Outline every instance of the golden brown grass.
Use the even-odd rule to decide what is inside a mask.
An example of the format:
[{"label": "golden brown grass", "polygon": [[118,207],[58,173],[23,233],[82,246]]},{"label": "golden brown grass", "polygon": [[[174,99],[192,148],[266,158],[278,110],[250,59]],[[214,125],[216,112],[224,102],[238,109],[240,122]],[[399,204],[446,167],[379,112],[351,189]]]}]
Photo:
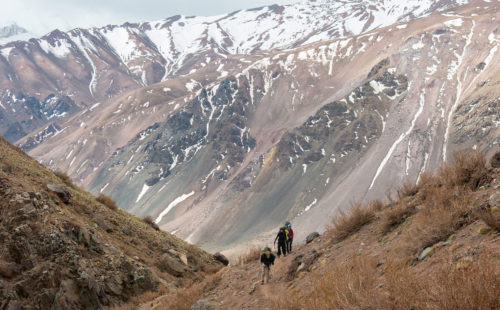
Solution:
[{"label": "golden brown grass", "polygon": [[386,269],[385,277],[390,298],[394,305],[393,308],[400,309],[458,310],[475,309],[500,309],[500,270],[490,254],[484,253],[478,260],[474,262],[470,259],[468,264],[461,264],[441,265],[432,274],[420,275],[408,266],[403,267],[395,265]]},{"label": "golden brown grass", "polygon": [[220,275],[209,275],[203,282],[195,282],[190,285],[186,286],[188,288],[185,289],[174,291],[164,296],[162,300],[158,309],[181,310],[190,310],[193,304],[194,304],[206,294],[210,293],[212,291],[220,284],[221,280]]},{"label": "golden brown grass", "polygon": [[400,201],[385,210],[384,211],[381,216],[381,222],[378,229],[380,233],[385,234],[391,231],[404,222],[415,212],[415,206]]},{"label": "golden brown grass", "polygon": [[371,222],[375,217],[374,206],[377,206],[377,204],[370,206],[365,206],[360,202],[352,203],[348,212],[340,211],[338,216],[335,217],[332,222],[332,226],[328,228],[326,234],[332,238],[335,242],[339,242],[345,239],[352,234],[358,231],[365,225]]},{"label": "golden brown grass", "polygon": [[150,215],[143,217],[143,222],[147,224],[156,230],[159,231],[159,227],[154,221],[153,217]]},{"label": "golden brown grass", "polygon": [[99,194],[96,198],[97,201],[103,204],[112,210],[117,210],[118,208],[118,207],[115,201],[109,196],[103,194]]},{"label": "golden brown grass", "polygon": [[239,256],[237,260],[237,264],[240,265],[246,264],[251,262],[258,261],[260,258],[261,254],[261,250],[260,248],[256,246],[252,246],[245,254]]},{"label": "golden brown grass", "polygon": [[477,151],[467,151],[463,150],[454,152],[454,159],[452,164],[443,164],[438,170],[437,176],[441,184],[449,188],[455,187],[457,186],[464,187],[470,190],[474,190],[487,183],[491,180],[486,165],[486,159],[484,153]]},{"label": "golden brown grass", "polygon": [[57,177],[67,185],[73,188],[76,188],[76,186],[73,182],[72,180],[67,173],[61,170],[56,170],[54,173]]},{"label": "golden brown grass", "polygon": [[418,193],[418,187],[415,183],[407,182],[406,182],[404,183],[396,189],[397,195],[399,200],[403,199],[407,197],[411,197]]},{"label": "golden brown grass", "polygon": [[436,270],[428,274],[424,274],[413,267],[392,263],[388,263],[385,268],[377,267],[377,262],[372,257],[360,256],[355,257],[344,265],[336,265],[329,269],[321,275],[311,275],[311,291],[288,291],[274,300],[273,309],[283,310],[364,309],[422,309],[435,310],[498,309],[500,305],[500,270],[490,255],[485,254],[479,261],[472,262],[468,265],[442,265]]},{"label": "golden brown grass", "polygon": [[111,310],[133,310],[137,309],[137,306],[142,304],[146,304],[150,302],[153,303],[155,299],[167,293],[167,288],[163,286],[159,286],[161,287],[158,290],[154,291],[147,291],[140,295],[132,297],[126,304],[115,306],[108,308]]}]

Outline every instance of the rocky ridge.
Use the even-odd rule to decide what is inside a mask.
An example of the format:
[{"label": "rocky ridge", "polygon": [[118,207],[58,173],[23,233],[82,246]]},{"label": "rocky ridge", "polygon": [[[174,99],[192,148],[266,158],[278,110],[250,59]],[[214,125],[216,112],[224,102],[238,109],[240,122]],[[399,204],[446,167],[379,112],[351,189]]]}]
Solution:
[{"label": "rocky ridge", "polygon": [[111,204],[105,205],[98,202],[95,197],[67,182],[68,178],[63,175],[56,176],[1,138],[0,143],[0,194],[1,200],[0,225],[0,305],[2,309],[67,309],[71,308],[100,309],[107,306],[117,305],[145,292],[171,289],[184,285],[182,279],[186,280],[203,278],[207,271],[212,272],[221,266],[212,256],[141,220],[122,211]]}]

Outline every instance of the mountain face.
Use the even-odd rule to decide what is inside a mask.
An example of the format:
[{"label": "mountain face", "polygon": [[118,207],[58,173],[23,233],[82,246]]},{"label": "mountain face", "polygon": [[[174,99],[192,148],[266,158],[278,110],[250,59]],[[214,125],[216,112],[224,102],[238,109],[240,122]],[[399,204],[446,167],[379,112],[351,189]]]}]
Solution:
[{"label": "mountain face", "polygon": [[162,287],[175,288],[183,285],[181,280],[202,279],[207,268],[220,269],[222,265],[207,253],[165,232],[156,230],[146,222],[118,209],[108,202],[106,206],[90,194],[67,182],[11,145],[0,137],[0,208],[0,305],[2,309],[100,309],[119,304],[147,291],[155,291]]},{"label": "mountain face", "polygon": [[[65,33],[56,31],[43,38],[0,47],[3,56],[9,50],[0,72],[14,72],[19,79],[3,80],[2,85],[15,85],[27,93],[31,82],[39,84],[38,101],[65,93],[78,107],[65,114],[61,111],[47,115],[63,115],[53,121],[39,122],[39,128],[17,142],[45,165],[64,170],[95,193],[108,193],[125,209],[139,215],[151,215],[162,228],[208,249],[220,249],[258,238],[266,238],[285,220],[293,220],[297,236],[327,224],[331,216],[348,207],[351,200],[383,197],[393,183],[418,180],[421,174],[447,160],[455,149],[469,147],[488,151],[499,142],[498,46],[500,42],[498,4],[478,0],[462,6],[466,2],[386,1],[350,1],[346,2],[312,1],[290,6],[275,6],[236,12],[225,16],[196,18],[174,17],[160,22],[122,25],[88,30],[78,29]],[[28,80],[27,71],[16,71],[16,62],[33,69]],[[242,23],[252,34],[237,30]],[[42,78],[40,68],[47,68]]]},{"label": "mountain face", "polygon": [[[422,16],[468,2],[464,0],[448,1],[385,1],[381,4],[377,1],[322,1],[305,1],[296,5],[263,7],[214,17],[193,17],[175,16],[162,21],[87,29],[77,29],[67,32],[56,30],[41,38],[25,42],[15,41],[0,47],[0,97],[19,92],[42,99],[52,94],[69,97],[83,107],[90,107],[99,102],[128,91],[187,74],[218,71],[222,77],[232,74],[231,64],[227,60],[228,55],[254,55],[260,52],[293,48],[313,42],[354,35],[380,27]],[[4,33],[15,33],[23,30],[14,25],[5,29]],[[12,139],[17,139],[23,131],[19,127]],[[207,86],[203,81],[198,81],[194,87]],[[6,136],[6,129],[1,129],[0,134]],[[192,92],[192,88],[186,87],[186,91]],[[23,128],[27,134],[31,131]]]}]

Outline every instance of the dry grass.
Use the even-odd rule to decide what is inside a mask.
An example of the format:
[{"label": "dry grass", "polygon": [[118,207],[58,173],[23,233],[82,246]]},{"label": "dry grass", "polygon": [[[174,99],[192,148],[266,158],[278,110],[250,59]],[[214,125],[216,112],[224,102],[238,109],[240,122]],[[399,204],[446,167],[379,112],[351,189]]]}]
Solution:
[{"label": "dry grass", "polygon": [[417,194],[419,189],[417,185],[413,183],[409,182],[406,182],[404,183],[396,189],[397,195],[399,200],[403,199],[407,197],[411,197]]},{"label": "dry grass", "polygon": [[412,266],[389,263],[382,271],[373,258],[360,255],[344,265],[336,265],[329,269],[321,275],[314,275],[311,279],[311,291],[295,292],[288,291],[282,296],[278,297],[274,300],[273,309],[283,310],[362,309],[411,309],[442,310],[491,309],[500,309],[500,271],[491,255],[484,254],[479,261],[473,262],[468,265],[443,265],[431,274],[423,274]]},{"label": "dry grass", "polygon": [[479,219],[480,219],[485,223],[493,230],[500,232],[500,211],[497,210],[499,209],[495,209],[495,213],[491,208],[484,206],[486,207],[482,207],[476,212]]},{"label": "dry grass", "polygon": [[185,289],[175,291],[165,295],[157,309],[182,310],[190,310],[193,304],[195,304],[204,295],[209,293],[215,289],[219,285],[221,281],[221,277],[218,275],[211,275],[206,278],[203,282],[197,282],[190,285]]},{"label": "dry grass", "polygon": [[388,292],[395,309],[415,309],[444,310],[489,309],[500,309],[500,273],[497,265],[490,255],[484,253],[479,260],[467,264],[441,265],[438,270],[424,276],[420,275],[410,267],[392,266],[386,270],[385,277],[387,281]]},{"label": "dry grass", "polygon": [[339,242],[345,239],[352,234],[358,231],[365,225],[371,222],[375,217],[375,212],[373,208],[374,207],[366,206],[359,202],[351,203],[351,205],[348,212],[340,211],[338,216],[336,216],[332,223],[334,225],[328,228],[327,233],[335,242]]},{"label": "dry grass", "polygon": [[73,188],[76,188],[76,186],[73,182],[72,180],[67,173],[61,170],[56,170],[54,173],[57,177],[67,185]]},{"label": "dry grass", "polygon": [[260,259],[261,253],[261,249],[259,248],[260,247],[254,246],[250,248],[247,253],[244,254],[239,256],[237,260],[237,264],[240,265],[246,264],[252,262],[257,261]]},{"label": "dry grass", "polygon": [[118,208],[118,207],[115,201],[109,196],[103,194],[99,194],[96,198],[97,201],[103,204],[112,210],[117,210]]},{"label": "dry grass", "polygon": [[424,248],[431,246],[440,241],[444,241],[451,235],[463,226],[472,222],[474,218],[472,215],[472,207],[470,201],[471,196],[468,194],[458,193],[451,195],[449,190],[436,191],[436,193],[446,203],[436,203],[434,200],[426,201],[424,207],[412,217],[412,223],[404,232],[401,246],[408,259],[415,259]]},{"label": "dry grass", "polygon": [[385,234],[393,230],[398,226],[404,222],[412,215],[415,213],[415,207],[406,203],[402,202],[397,202],[399,203],[394,204],[383,212],[381,218],[381,222],[378,229],[381,234]]},{"label": "dry grass", "polygon": [[156,291],[149,291],[145,292],[141,295],[132,297],[126,304],[114,306],[109,308],[111,310],[133,310],[137,309],[139,305],[144,304],[148,304],[146,303],[152,302],[157,298],[167,293],[167,288],[163,286],[159,286],[161,287]]},{"label": "dry grass", "polygon": [[455,187],[457,186],[464,187],[470,190],[477,190],[480,186],[489,182],[491,178],[486,167],[486,159],[484,153],[477,151],[467,151],[463,150],[454,152],[454,160],[452,165],[446,164],[442,165],[438,171],[438,175],[437,176],[441,184],[449,188]]},{"label": "dry grass", "polygon": [[288,294],[282,298],[278,298],[274,303],[273,309],[301,309],[306,310],[337,309],[390,309],[390,303],[384,297],[377,287],[380,281],[377,277],[377,263],[374,258],[363,256],[356,256],[349,262],[345,264],[338,264],[329,269],[321,275],[316,275],[312,276],[312,282],[311,286],[313,289],[302,296],[293,294]]},{"label": "dry grass", "polygon": [[153,228],[158,231],[160,230],[159,227],[154,221],[153,217],[150,215],[143,217],[143,222],[147,224]]}]

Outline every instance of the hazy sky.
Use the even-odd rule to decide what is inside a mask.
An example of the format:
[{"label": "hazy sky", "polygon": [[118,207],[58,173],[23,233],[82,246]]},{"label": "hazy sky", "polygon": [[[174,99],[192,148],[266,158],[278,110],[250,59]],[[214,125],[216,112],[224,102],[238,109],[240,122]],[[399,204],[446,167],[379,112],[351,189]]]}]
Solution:
[{"label": "hazy sky", "polygon": [[202,15],[207,16],[228,13],[237,10],[258,7],[273,4],[286,4],[300,2],[299,0],[171,0],[1,0],[0,19],[0,25],[4,25],[10,22],[15,22],[38,35],[47,33],[56,28],[67,30],[78,27],[103,26],[109,24],[121,24],[127,21],[133,22],[159,20],[178,14],[187,15]]}]

